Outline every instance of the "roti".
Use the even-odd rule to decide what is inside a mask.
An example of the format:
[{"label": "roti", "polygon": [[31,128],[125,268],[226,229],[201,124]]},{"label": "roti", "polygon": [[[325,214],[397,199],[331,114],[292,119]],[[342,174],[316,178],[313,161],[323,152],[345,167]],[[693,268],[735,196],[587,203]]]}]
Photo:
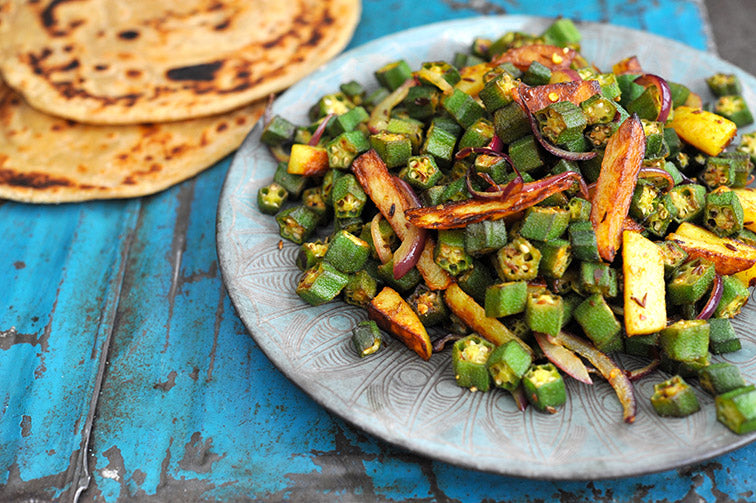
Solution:
[{"label": "roti", "polygon": [[265,109],[264,100],[225,114],[190,120],[156,124],[109,126],[85,125],[43,114],[30,106],[18,95],[0,82],[0,198],[37,203],[55,203],[142,196],[157,192],[197,174],[237,148]]},{"label": "roti", "polygon": [[120,2],[108,0],[7,0],[0,3],[0,71],[5,81],[34,107],[47,113],[81,122],[100,124],[132,124],[181,120],[226,112],[286,88],[330,59],[345,47],[352,35],[360,14],[360,0],[131,0]]}]

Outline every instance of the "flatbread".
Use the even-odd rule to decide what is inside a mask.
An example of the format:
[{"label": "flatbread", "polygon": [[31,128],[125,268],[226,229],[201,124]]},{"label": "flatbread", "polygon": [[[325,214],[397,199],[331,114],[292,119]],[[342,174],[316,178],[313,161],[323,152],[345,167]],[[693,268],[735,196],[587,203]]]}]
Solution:
[{"label": "flatbread", "polygon": [[360,15],[360,0],[89,0],[0,0],[0,71],[8,85],[24,96],[32,106],[48,113],[82,122],[101,124],[132,124],[186,119],[229,111],[286,88],[330,59],[344,48],[351,37]]},{"label": "flatbread", "polygon": [[54,203],[142,196],[157,192],[197,174],[237,148],[264,110],[264,100],[226,114],[191,120],[157,124],[118,126],[85,125],[43,114],[26,104],[21,97],[0,82],[0,198],[37,203]]}]

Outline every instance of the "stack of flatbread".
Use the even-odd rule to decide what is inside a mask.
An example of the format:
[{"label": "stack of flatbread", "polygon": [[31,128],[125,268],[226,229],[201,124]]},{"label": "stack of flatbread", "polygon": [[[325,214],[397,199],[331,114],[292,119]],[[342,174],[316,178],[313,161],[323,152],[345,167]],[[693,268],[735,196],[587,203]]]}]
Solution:
[{"label": "stack of flatbread", "polygon": [[360,16],[360,0],[0,0],[0,149],[0,198],[31,202],[50,203],[139,196],[157,192],[198,173],[237,148],[263,111],[266,97],[291,85],[340,52],[349,41]]}]

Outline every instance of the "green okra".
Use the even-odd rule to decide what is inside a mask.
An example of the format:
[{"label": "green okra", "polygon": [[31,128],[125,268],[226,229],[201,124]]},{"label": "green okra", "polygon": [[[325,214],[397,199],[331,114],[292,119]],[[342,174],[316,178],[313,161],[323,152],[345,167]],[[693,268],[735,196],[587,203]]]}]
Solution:
[{"label": "green okra", "polygon": [[305,205],[300,204],[283,210],[276,215],[276,220],[278,224],[281,237],[291,241],[297,244],[301,244],[310,237],[317,227],[320,221],[320,216]]},{"label": "green okra", "polygon": [[720,354],[734,352],[741,349],[741,342],[734,329],[731,322],[728,318],[713,318],[709,320],[710,330],[709,350],[713,354]]},{"label": "green okra", "polygon": [[713,363],[699,371],[698,376],[702,388],[714,396],[722,394],[747,385],[738,367],[728,362],[720,362],[718,363]]},{"label": "green okra", "polygon": [[722,276],[723,289],[721,298],[714,312],[714,316],[718,318],[732,318],[739,314],[742,308],[748,302],[750,293],[747,287],[737,277],[724,275],[726,276]]},{"label": "green okra", "polygon": [[367,202],[367,196],[359,183],[351,173],[348,173],[343,176],[339,177],[334,183],[331,196],[335,217],[339,219],[356,217],[360,216]]},{"label": "green okra", "polygon": [[329,165],[332,168],[342,169],[346,170],[350,167],[353,160],[360,154],[370,149],[370,143],[362,132],[356,130],[342,133],[337,136],[326,144],[326,151],[328,155]]},{"label": "green okra", "polygon": [[522,377],[522,384],[528,401],[539,411],[551,413],[556,413],[559,407],[563,405],[566,401],[566,390],[564,381],[561,375],[554,365],[550,363],[533,365]]},{"label": "green okra", "polygon": [[601,352],[611,352],[621,350],[623,345],[621,334],[621,326],[615,315],[602,295],[598,294],[594,294],[586,298],[582,303],[577,306],[573,312],[573,316],[588,337]]},{"label": "green okra", "polygon": [[343,299],[349,304],[363,307],[367,307],[368,303],[377,295],[378,282],[367,270],[363,269],[349,276],[349,280],[342,291]]},{"label": "green okra", "polygon": [[569,210],[557,207],[549,206],[531,206],[525,213],[520,231],[520,235],[527,239],[543,241],[547,241],[558,238],[565,232],[570,222],[570,214]]},{"label": "green okra", "polygon": [[667,299],[672,305],[693,304],[705,295],[714,280],[715,272],[714,264],[708,260],[701,257],[694,257],[681,265],[676,269],[667,285]]},{"label": "green okra", "polygon": [[538,274],[538,269],[541,258],[541,252],[531,244],[527,239],[521,237],[517,237],[496,252],[494,259],[494,264],[497,274],[502,280],[507,281],[531,280],[536,278]]},{"label": "green okra", "polygon": [[455,342],[453,346],[452,357],[452,365],[455,379],[458,385],[462,387],[468,388],[472,391],[489,391],[491,379],[486,364],[494,348],[493,344],[474,334],[472,334]]},{"label": "green okra", "polygon": [[700,404],[692,388],[679,376],[673,376],[672,378],[654,385],[654,393],[651,398],[651,403],[657,414],[661,416],[684,417],[700,410]]},{"label": "green okra", "polygon": [[346,231],[342,230],[334,234],[331,238],[326,252],[324,258],[339,270],[345,273],[354,273],[362,268],[370,255],[370,248],[367,242],[352,234]]},{"label": "green okra", "polygon": [[434,251],[434,260],[439,266],[453,276],[457,275],[472,267],[472,256],[467,253],[465,249],[465,231],[461,229],[439,230],[438,237]]},{"label": "green okra", "polygon": [[506,245],[507,240],[506,221],[501,220],[486,220],[467,225],[464,230],[464,245],[466,252],[474,257],[477,257],[489,254],[497,250]]},{"label": "green okra", "polygon": [[352,342],[359,357],[365,357],[373,354],[377,352],[383,347],[382,334],[376,322],[371,320],[365,320],[358,323],[353,330]]},{"label": "green okra", "polygon": [[564,310],[562,296],[544,292],[542,293],[528,294],[525,309],[525,319],[528,326],[532,331],[543,333],[554,336],[558,335],[563,325]]},{"label": "green okra", "polygon": [[508,316],[514,314],[520,313],[525,311],[528,295],[527,282],[523,281],[498,283],[491,285],[486,288],[484,305],[486,316],[496,318]]},{"label": "green okra", "polygon": [[340,271],[326,261],[321,261],[316,265],[305,271],[300,279],[296,288],[296,293],[305,301],[314,306],[320,305],[334,299],[342,290],[347,284],[349,279],[347,274]]},{"label": "green okra", "polygon": [[659,340],[661,349],[669,359],[677,361],[690,361],[702,358],[708,355],[709,339],[709,323],[705,320],[680,320],[668,326],[661,331]]},{"label": "green okra", "polygon": [[737,434],[744,434],[756,430],[756,386],[751,384],[730,391],[715,397],[715,402],[717,417],[718,421],[725,425],[732,431]]},{"label": "green okra", "polygon": [[273,215],[279,211],[288,198],[288,193],[284,187],[275,182],[271,182],[271,183],[260,188],[257,195],[257,205],[259,210],[263,213]]},{"label": "green okra", "polygon": [[490,355],[487,362],[487,368],[495,386],[510,391],[514,391],[520,384],[522,378],[532,365],[532,357],[517,341],[510,341],[500,346],[496,347]]}]

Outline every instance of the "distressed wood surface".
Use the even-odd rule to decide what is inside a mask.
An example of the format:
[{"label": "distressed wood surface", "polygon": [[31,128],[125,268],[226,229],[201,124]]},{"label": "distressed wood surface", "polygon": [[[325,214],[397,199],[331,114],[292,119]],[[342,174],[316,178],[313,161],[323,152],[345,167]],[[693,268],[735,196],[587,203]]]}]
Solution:
[{"label": "distressed wood surface", "polygon": [[[753,445],[699,465],[642,477],[598,482],[537,482],[480,473],[425,459],[383,443],[326,412],[282,376],[261,353],[235,314],[221,283],[215,249],[215,211],[229,158],[202,174],[155,196],[140,199],[55,206],[34,206],[0,201],[0,274],[0,380],[0,501],[199,501],[222,500],[310,501],[645,501],[752,501],[756,450]],[[547,3],[518,1],[434,0],[426,2],[363,0],[363,16],[350,48],[386,34],[435,21],[486,14],[531,14],[610,22],[657,33],[702,49],[713,47],[704,4],[695,0],[656,1],[572,0]]]}]

